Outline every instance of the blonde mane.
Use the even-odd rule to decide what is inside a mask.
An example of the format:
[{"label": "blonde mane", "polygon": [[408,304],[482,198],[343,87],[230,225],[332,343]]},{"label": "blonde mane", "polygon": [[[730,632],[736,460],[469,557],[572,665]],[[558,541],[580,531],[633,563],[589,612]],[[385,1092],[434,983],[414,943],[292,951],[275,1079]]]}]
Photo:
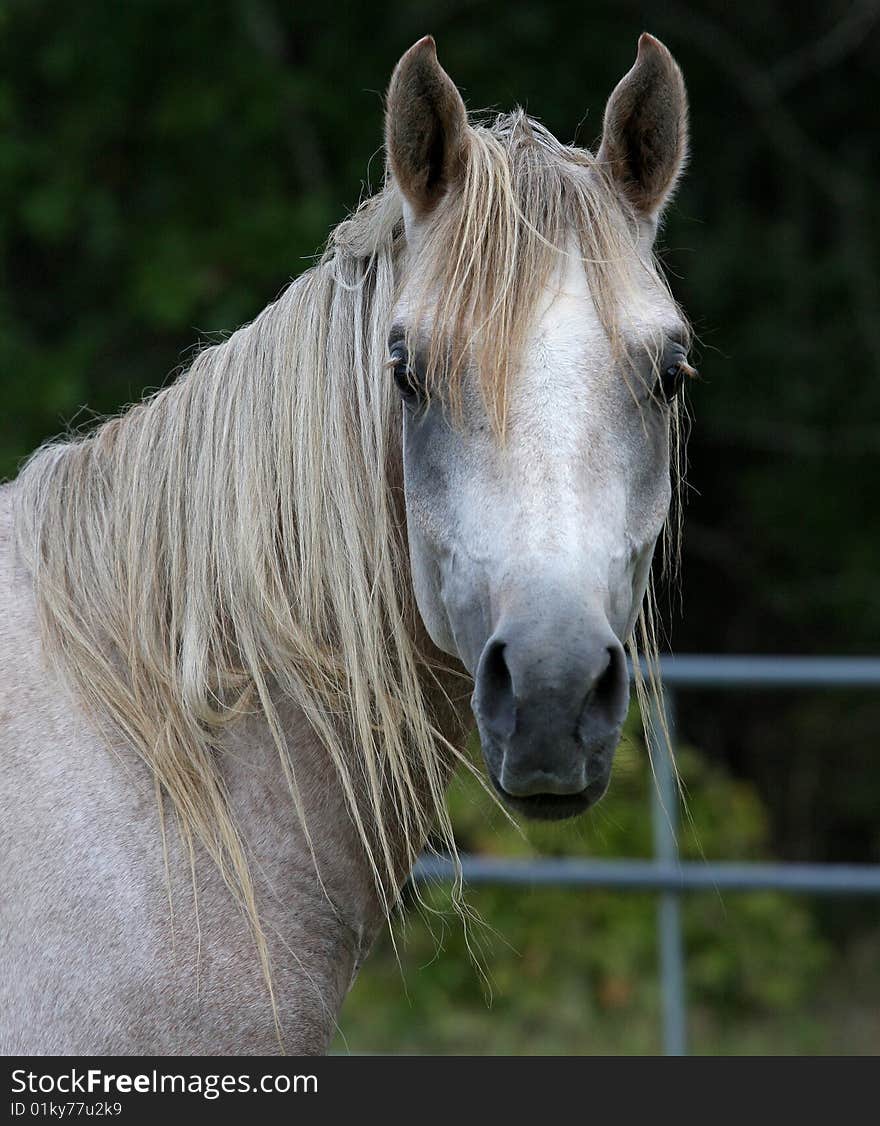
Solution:
[{"label": "blonde mane", "polygon": [[[213,748],[225,729],[247,713],[260,713],[276,744],[298,816],[303,817],[294,761],[278,713],[279,698],[299,705],[330,757],[386,908],[431,828],[454,857],[456,845],[443,797],[450,763],[457,754],[437,714],[435,669],[423,646],[412,596],[400,493],[400,405],[387,369],[387,336],[402,269],[404,238],[400,195],[390,182],[334,230],[322,258],[256,318],[221,344],[204,348],[179,380],[84,437],[42,447],[19,478],[19,539],[31,569],[45,645],[92,714],[110,722],[143,758],[189,841],[204,845],[251,919],[264,962],[266,957],[248,864]],[[469,132],[465,182],[443,202],[416,265],[431,312],[433,369],[455,385],[464,364],[441,362],[454,341],[453,357],[469,356],[499,427],[503,429],[506,393],[532,312],[570,232],[576,232],[599,316],[614,341],[636,234],[635,223],[590,153],[563,146],[519,111]]]}]

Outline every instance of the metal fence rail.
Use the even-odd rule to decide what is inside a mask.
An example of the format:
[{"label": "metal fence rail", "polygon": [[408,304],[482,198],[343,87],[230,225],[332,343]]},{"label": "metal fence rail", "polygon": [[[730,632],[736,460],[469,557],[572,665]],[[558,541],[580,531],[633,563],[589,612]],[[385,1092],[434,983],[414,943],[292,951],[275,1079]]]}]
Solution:
[{"label": "metal fence rail", "polygon": [[[686,862],[667,864],[644,860],[592,860],[555,858],[537,861],[524,861],[493,857],[464,856],[461,863],[466,882],[475,885],[519,885],[573,888],[620,888],[632,891],[656,892],[777,890],[820,895],[880,895],[880,866],[868,865],[778,863]],[[416,866],[414,877],[420,881],[451,880],[455,872],[451,861],[435,857],[423,857]]]},{"label": "metal fence rail", "polygon": [[[652,789],[653,860],[549,859],[525,861],[469,856],[461,857],[464,880],[472,884],[509,884],[579,888],[599,887],[658,893],[658,945],[663,1004],[663,1042],[666,1055],[684,1055],[687,1051],[686,1005],[680,896],[694,890],[750,891],[764,890],[821,895],[880,895],[880,865],[696,862],[681,862],[677,856],[678,792],[672,760],[662,739],[653,738],[651,749],[657,785]],[[678,689],[743,689],[780,690],[880,687],[880,658],[820,658],[690,655],[661,658],[666,728],[675,746],[675,694]],[[412,877],[420,881],[452,879],[455,869],[449,860],[424,856],[417,864]]]}]

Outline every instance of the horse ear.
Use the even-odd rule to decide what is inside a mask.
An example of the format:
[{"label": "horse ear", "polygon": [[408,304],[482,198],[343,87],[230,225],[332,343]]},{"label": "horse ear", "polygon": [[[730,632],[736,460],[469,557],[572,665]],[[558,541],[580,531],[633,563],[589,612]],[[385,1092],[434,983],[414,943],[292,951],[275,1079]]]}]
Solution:
[{"label": "horse ear", "polygon": [[654,220],[669,199],[686,161],[688,142],[688,110],[686,90],[680,69],[667,48],[650,34],[643,33],[639,40],[636,62],[612,92],[605,111],[603,135],[598,158],[605,166],[624,197],[641,217]]},{"label": "horse ear", "polygon": [[435,41],[427,35],[405,53],[395,68],[387,95],[386,144],[391,171],[404,196],[418,218],[431,211],[462,173],[467,125],[466,109],[457,88],[438,62]]}]

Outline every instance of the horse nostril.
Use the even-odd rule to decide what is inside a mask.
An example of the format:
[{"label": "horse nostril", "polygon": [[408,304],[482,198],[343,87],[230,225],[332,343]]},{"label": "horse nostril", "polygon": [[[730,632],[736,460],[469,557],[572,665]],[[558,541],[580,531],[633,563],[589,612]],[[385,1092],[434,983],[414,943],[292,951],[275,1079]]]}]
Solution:
[{"label": "horse nostril", "polygon": [[608,660],[606,666],[594,684],[587,698],[581,718],[581,724],[585,720],[602,722],[611,726],[619,724],[628,702],[628,679],[624,654],[621,648],[618,644],[607,649]]},{"label": "horse nostril", "polygon": [[474,699],[475,708],[479,716],[496,737],[502,740],[511,739],[516,725],[516,704],[512,679],[504,654],[506,643],[497,639],[488,643],[481,659],[476,680]]}]

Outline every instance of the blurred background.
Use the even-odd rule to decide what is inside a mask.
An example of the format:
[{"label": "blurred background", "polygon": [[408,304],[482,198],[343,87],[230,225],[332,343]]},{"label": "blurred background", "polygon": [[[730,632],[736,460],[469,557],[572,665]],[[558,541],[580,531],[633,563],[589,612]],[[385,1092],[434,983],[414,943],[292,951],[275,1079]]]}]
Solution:
[{"label": "blurred background", "polygon": [[[874,0],[769,0],[765,3],[490,0],[315,5],[289,0],[4,2],[0,8],[0,475],[8,476],[39,441],[139,398],[187,363],[196,344],[248,321],[312,260],[332,225],[382,180],[382,93],[399,54],[428,31],[472,110],[524,106],[564,140],[593,145],[609,91],[634,60],[637,35],[646,28],[665,41],[683,66],[692,105],[692,164],[661,235],[661,258],[700,338],[681,579],[682,601],[664,599],[669,644],[675,652],[872,655],[880,646],[878,487],[880,483],[880,161],[877,150],[880,5]],[[376,950],[343,1011],[338,1050],[397,1052],[650,1052],[660,1050],[655,905],[650,894],[509,889],[475,890],[470,899],[488,926],[470,931],[491,985],[475,970],[442,888],[426,894],[432,911],[407,910],[396,926],[398,955],[387,941]],[[880,862],[880,703],[875,692],[718,692],[678,694],[679,754],[694,819],[682,829],[682,853],[695,858]],[[880,1052],[880,912],[877,901],[705,892],[685,898],[684,913],[691,1048],[703,1052]],[[463,781],[452,793],[461,847],[498,855],[650,856],[650,774],[633,715],[608,799],[581,823],[517,834]]]}]

